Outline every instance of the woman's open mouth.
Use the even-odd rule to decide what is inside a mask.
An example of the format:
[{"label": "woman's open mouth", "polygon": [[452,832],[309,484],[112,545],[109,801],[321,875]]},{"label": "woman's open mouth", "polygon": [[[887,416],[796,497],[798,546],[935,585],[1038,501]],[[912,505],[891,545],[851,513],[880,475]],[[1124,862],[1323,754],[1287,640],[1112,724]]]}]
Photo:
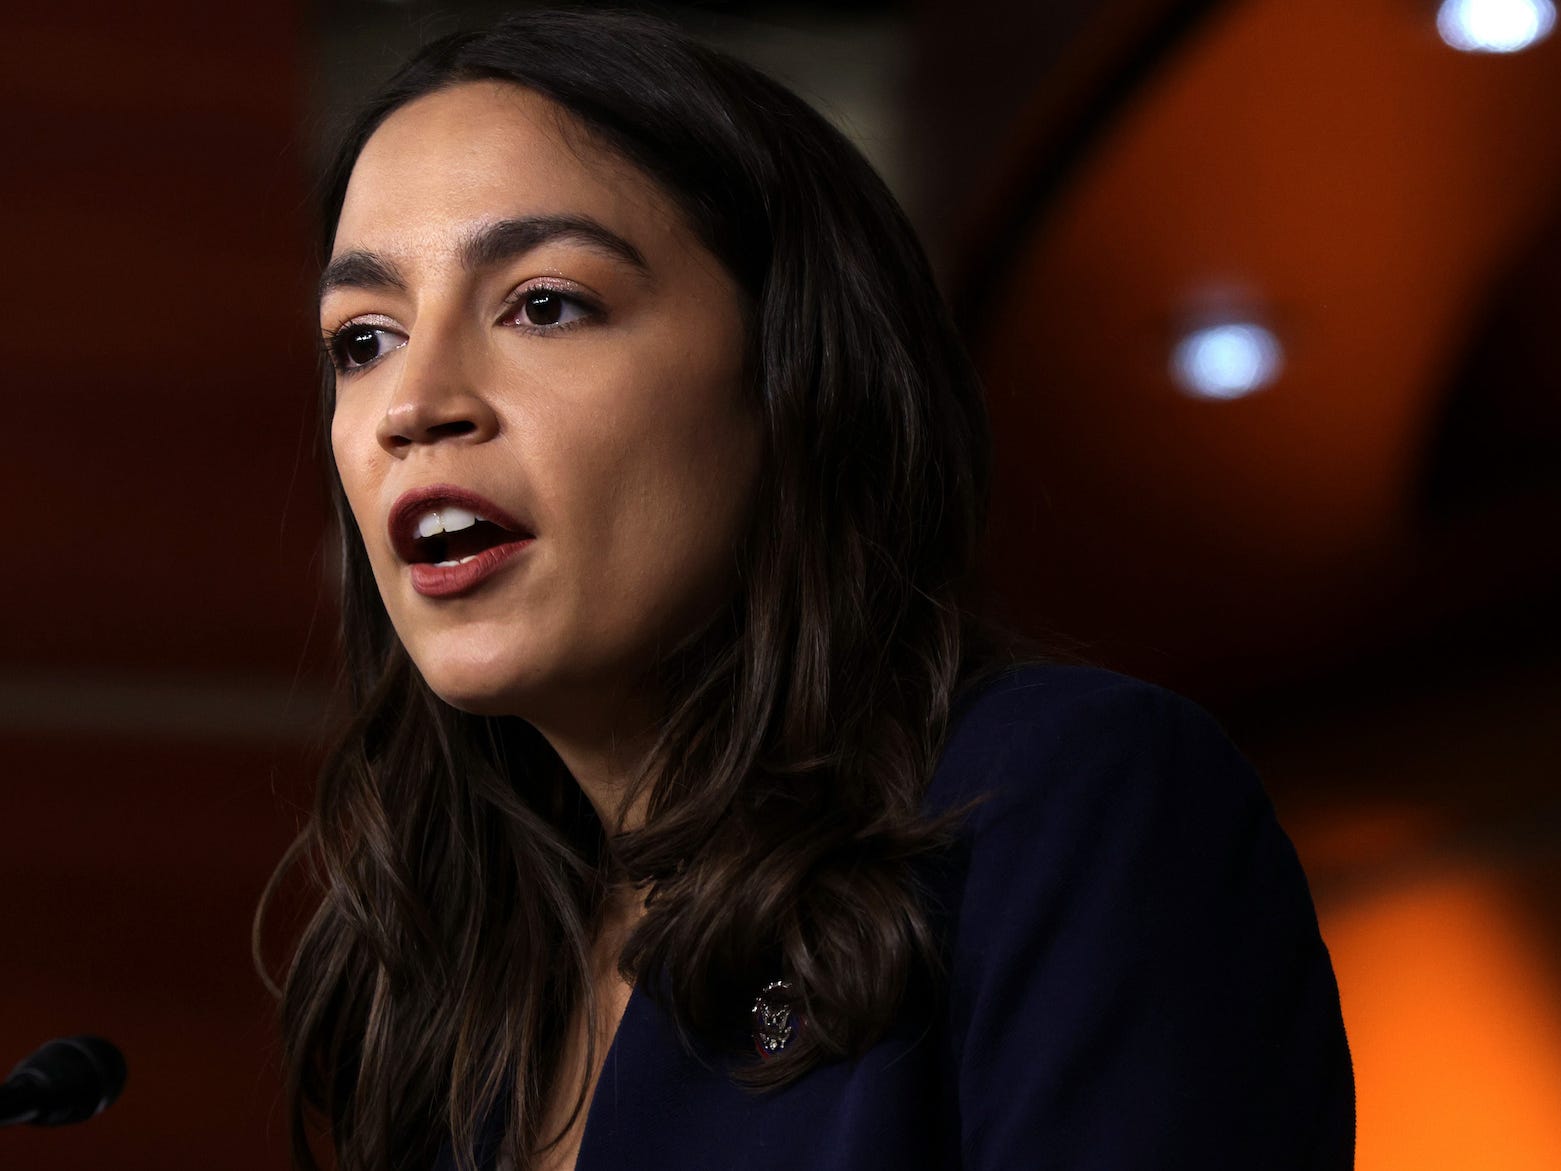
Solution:
[{"label": "woman's open mouth", "polygon": [[465,593],[479,585],[534,541],[534,533],[491,503],[466,490],[443,485],[408,492],[392,508],[389,526],[393,548],[408,566],[413,588],[424,597],[446,597]]}]

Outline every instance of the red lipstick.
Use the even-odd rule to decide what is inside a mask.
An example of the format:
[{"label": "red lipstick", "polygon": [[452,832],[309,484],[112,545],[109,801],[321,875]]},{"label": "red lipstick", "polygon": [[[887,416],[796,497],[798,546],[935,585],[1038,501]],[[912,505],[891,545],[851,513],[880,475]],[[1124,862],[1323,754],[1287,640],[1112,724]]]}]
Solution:
[{"label": "red lipstick", "polygon": [[389,539],[396,553],[408,566],[413,588],[421,595],[434,598],[452,597],[470,592],[531,545],[536,536],[528,523],[517,519],[481,495],[453,485],[434,485],[405,492],[392,506],[388,522]]}]

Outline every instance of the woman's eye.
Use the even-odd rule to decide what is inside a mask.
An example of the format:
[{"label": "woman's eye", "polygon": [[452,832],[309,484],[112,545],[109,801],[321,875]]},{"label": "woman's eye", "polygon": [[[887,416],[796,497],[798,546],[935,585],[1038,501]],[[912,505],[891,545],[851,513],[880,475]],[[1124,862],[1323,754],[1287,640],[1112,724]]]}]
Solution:
[{"label": "woman's eye", "polygon": [[588,317],[591,311],[584,303],[577,299],[553,289],[537,288],[528,291],[521,295],[513,316],[519,323],[540,328],[565,326]]},{"label": "woman's eye", "polygon": [[331,355],[338,369],[350,370],[365,366],[395,349],[405,344],[406,339],[393,331],[380,327],[368,325],[350,325],[336,332],[330,343]]}]

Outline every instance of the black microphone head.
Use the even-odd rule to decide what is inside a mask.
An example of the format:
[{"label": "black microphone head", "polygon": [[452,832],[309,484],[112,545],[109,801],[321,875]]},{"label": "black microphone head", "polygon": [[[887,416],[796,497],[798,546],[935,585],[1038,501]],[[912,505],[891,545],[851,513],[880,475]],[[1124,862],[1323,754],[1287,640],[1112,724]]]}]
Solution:
[{"label": "black microphone head", "polygon": [[112,1043],[94,1036],[83,1035],[50,1041],[16,1066],[7,1080],[7,1086],[26,1087],[39,1112],[30,1121],[35,1125],[60,1125],[82,1121],[102,1111],[118,1097],[126,1082],[127,1070],[123,1055]]}]

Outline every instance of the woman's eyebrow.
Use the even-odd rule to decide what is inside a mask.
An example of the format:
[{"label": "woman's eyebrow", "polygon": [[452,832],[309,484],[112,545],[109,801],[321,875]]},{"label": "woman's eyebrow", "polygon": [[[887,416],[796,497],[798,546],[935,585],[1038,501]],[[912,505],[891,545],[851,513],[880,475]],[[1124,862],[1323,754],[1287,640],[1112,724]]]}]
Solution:
[{"label": "woman's eyebrow", "polygon": [[333,258],[322,271],[317,288],[317,299],[322,300],[331,291],[342,288],[405,291],[407,283],[393,262],[376,253],[355,249]]},{"label": "woman's eyebrow", "polygon": [[[460,249],[463,266],[473,271],[504,262],[553,241],[572,240],[633,268],[643,277],[650,277],[652,271],[638,248],[594,219],[577,215],[546,215],[505,219],[479,228],[467,238]],[[321,300],[330,292],[343,288],[406,291],[408,284],[393,261],[373,251],[353,250],[332,259],[321,273],[316,296]]]},{"label": "woman's eyebrow", "polygon": [[512,218],[485,225],[469,236],[462,249],[462,261],[468,269],[476,270],[506,261],[547,243],[559,240],[571,240],[628,265],[647,278],[651,275],[649,265],[635,246],[597,221],[587,216],[564,214]]}]

